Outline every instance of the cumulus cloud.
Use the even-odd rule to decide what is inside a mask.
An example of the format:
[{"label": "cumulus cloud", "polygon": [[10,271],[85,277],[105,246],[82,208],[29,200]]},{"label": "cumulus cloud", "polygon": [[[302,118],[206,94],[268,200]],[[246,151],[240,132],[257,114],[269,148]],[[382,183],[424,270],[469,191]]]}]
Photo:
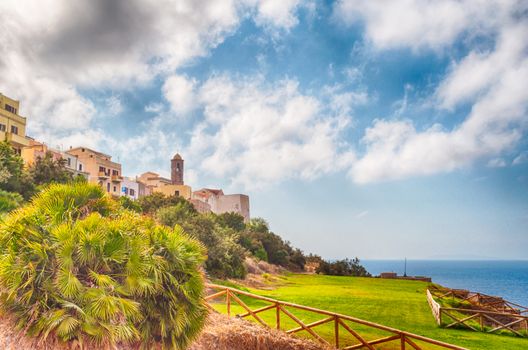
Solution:
[{"label": "cumulus cloud", "polygon": [[[1,91],[22,101],[22,111],[30,117],[29,132],[40,138],[50,133],[44,127],[53,118],[57,137],[91,126],[97,106],[78,91],[111,87],[115,90],[130,89],[147,83],[160,76],[170,75],[194,59],[205,55],[235,31],[248,12],[252,13],[269,26],[282,26],[290,28],[296,24],[296,1],[287,1],[287,6],[278,7],[273,1],[231,0],[176,1],[168,0],[151,1],[145,0],[116,1],[98,0],[83,2],[60,0],[31,0],[25,1],[5,0],[0,2],[0,86]],[[180,99],[173,107],[177,112],[190,107],[180,102],[183,97],[173,90],[166,97]],[[166,87],[178,83],[174,77]]]},{"label": "cumulus cloud", "polygon": [[426,48],[437,50],[452,44],[456,39],[465,34],[475,35],[485,33],[500,25],[505,18],[511,15],[521,2],[517,0],[446,0],[442,1],[420,0],[407,0],[399,1],[383,0],[379,1],[359,0],[339,0],[334,7],[334,14],[338,19],[346,24],[352,24],[358,22],[364,23],[365,29],[365,37],[377,47],[383,49],[399,47],[409,47],[414,50]]},{"label": "cumulus cloud", "polygon": [[296,13],[302,2],[299,0],[254,0],[256,1],[249,0],[256,8],[255,22],[259,25],[275,28],[288,30],[298,24],[298,19]]},{"label": "cumulus cloud", "polygon": [[[364,183],[446,172],[470,166],[480,159],[487,159],[490,166],[502,166],[501,154],[514,148],[526,132],[528,107],[528,90],[523,86],[528,78],[528,42],[518,39],[528,35],[528,21],[525,16],[520,16],[523,6],[513,9],[516,2],[504,2],[497,8],[498,3],[490,2],[478,11],[487,12],[491,8],[496,10],[491,23],[486,23],[476,14],[469,16],[475,10],[478,2],[449,2],[405,1],[389,5],[388,13],[394,5],[401,11],[406,10],[406,6],[412,4],[413,11],[424,4],[433,9],[437,6],[462,6],[461,12],[469,17],[462,21],[464,27],[444,38],[441,32],[438,37],[428,32],[436,27],[436,22],[450,21],[447,14],[439,10],[435,20],[430,23],[414,22],[412,30],[401,37],[392,37],[388,30],[392,23],[381,14],[361,13],[367,23],[367,33],[375,45],[385,49],[393,44],[417,48],[421,45],[436,47],[451,44],[458,34],[482,26],[492,28],[488,34],[495,40],[493,49],[487,52],[472,50],[458,62],[452,64],[432,97],[438,110],[454,110],[460,106],[469,105],[470,111],[463,122],[448,129],[439,124],[417,129],[413,122],[397,115],[398,119],[377,120],[366,131],[362,141],[366,151],[350,168],[350,175],[357,183]],[[417,31],[424,31],[424,39],[413,38]],[[353,6],[344,0],[339,4],[345,8]],[[374,26],[369,32],[369,25],[380,24],[379,34]],[[424,14],[424,18],[428,17],[428,9]],[[448,32],[452,28],[446,23]]]},{"label": "cumulus cloud", "polygon": [[346,159],[350,159],[352,155],[346,152],[341,145],[342,139],[341,134],[347,127],[349,120],[326,108],[317,98],[301,93],[298,84],[295,80],[287,79],[270,84],[265,82],[259,77],[240,78],[235,80],[228,76],[223,75],[210,78],[198,90],[205,118],[203,122],[196,126],[186,153],[197,159],[201,159],[200,169],[217,177],[229,178],[231,183],[252,188],[291,178],[312,179],[323,174],[331,173],[342,168]]},{"label": "cumulus cloud", "polygon": [[166,79],[162,89],[164,96],[171,106],[172,110],[180,114],[184,114],[190,112],[194,107],[196,103],[195,98],[195,90],[196,81],[179,75],[172,75]]}]

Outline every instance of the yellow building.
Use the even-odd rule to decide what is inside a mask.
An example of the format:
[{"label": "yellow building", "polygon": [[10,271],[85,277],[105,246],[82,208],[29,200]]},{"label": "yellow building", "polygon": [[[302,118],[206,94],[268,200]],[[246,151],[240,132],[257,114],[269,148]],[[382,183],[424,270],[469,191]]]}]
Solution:
[{"label": "yellow building", "polygon": [[153,187],[152,190],[154,192],[158,192],[162,193],[167,196],[179,196],[185,198],[186,200],[190,200],[192,196],[192,188],[189,186],[185,185],[181,185],[165,184],[165,185],[158,187]]},{"label": "yellow building", "polygon": [[7,140],[20,155],[22,148],[29,145],[29,141],[26,137],[26,119],[18,114],[19,110],[19,102],[4,95],[0,94],[0,141]]},{"label": "yellow building", "polygon": [[69,150],[66,153],[77,157],[78,159],[83,165],[82,171],[89,173],[89,182],[98,184],[111,195],[120,196],[121,192],[121,183],[123,180],[121,169],[121,164],[112,161],[111,156],[85,147],[78,147]]}]

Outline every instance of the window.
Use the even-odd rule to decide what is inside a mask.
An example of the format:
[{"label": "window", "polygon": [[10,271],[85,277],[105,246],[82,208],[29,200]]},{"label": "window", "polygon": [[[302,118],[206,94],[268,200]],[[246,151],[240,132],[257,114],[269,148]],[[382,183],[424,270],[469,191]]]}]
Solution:
[{"label": "window", "polygon": [[117,191],[117,187],[115,186],[113,186],[113,192],[116,192]]},{"label": "window", "polygon": [[71,166],[71,158],[67,158],[67,164],[70,168]]},{"label": "window", "polygon": [[110,192],[110,183],[107,183],[107,192]]},{"label": "window", "polygon": [[6,125],[5,124],[1,124],[0,122],[0,131],[1,131],[5,132],[6,130]]},{"label": "window", "polygon": [[6,103],[5,108],[6,110],[14,114],[16,114],[17,111],[16,108],[13,107],[7,104]]},{"label": "window", "polygon": [[180,194],[180,192],[179,191],[175,191],[175,196],[179,196]]},{"label": "window", "polygon": [[120,173],[116,170],[112,170],[112,175],[114,176],[118,176],[119,174]]},{"label": "window", "polygon": [[104,173],[106,173],[106,168],[101,166],[99,168],[99,172]]},{"label": "window", "polygon": [[130,196],[135,196],[135,190],[134,189],[130,189],[129,192]]},{"label": "window", "polygon": [[79,171],[82,171],[83,169],[83,165],[81,164],[79,164]]},{"label": "window", "polygon": [[13,125],[11,127],[11,133],[19,135],[18,134],[18,127]]}]

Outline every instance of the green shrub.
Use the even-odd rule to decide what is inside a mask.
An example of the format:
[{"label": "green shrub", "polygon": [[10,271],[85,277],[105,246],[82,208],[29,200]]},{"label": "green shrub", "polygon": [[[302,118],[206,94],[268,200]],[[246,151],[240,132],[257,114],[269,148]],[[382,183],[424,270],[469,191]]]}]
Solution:
[{"label": "green shrub", "polygon": [[64,341],[76,340],[90,349],[90,343],[111,348],[117,342],[133,343],[149,350],[155,341],[161,342],[164,348],[183,349],[195,338],[203,326],[206,310],[203,304],[203,279],[199,268],[204,258],[202,245],[185,235],[179,226],[173,229],[158,225],[152,220],[123,209],[97,186],[77,183],[70,185],[52,185],[35,197],[28,205],[9,214],[0,226],[0,306],[16,318],[18,326],[27,330],[29,334],[43,338],[53,335]]},{"label": "green shrub", "polygon": [[20,206],[23,201],[23,199],[21,195],[17,193],[5,192],[7,191],[0,190],[0,215],[4,213],[7,213],[15,209]]},{"label": "green shrub", "polygon": [[120,205],[125,209],[131,210],[138,213],[142,213],[142,209],[138,201],[136,201],[126,196],[120,196],[118,202],[119,200]]},{"label": "green shrub", "polygon": [[159,209],[155,217],[164,225],[171,227],[175,225],[181,225],[188,234],[197,239],[204,244],[207,250],[207,259],[205,262],[205,269],[211,277],[222,278],[244,278],[247,272],[244,263],[247,252],[239,243],[239,233],[228,227],[223,227],[216,222],[217,217],[213,214],[208,215],[198,214],[194,209],[190,210],[187,206],[180,203],[174,206]]},{"label": "green shrub", "polygon": [[351,259],[338,260],[333,262],[322,260],[320,261],[318,266],[316,269],[316,273],[320,274],[331,275],[344,276],[367,277],[371,277],[371,274],[360,264],[360,260],[356,257],[357,258]]}]

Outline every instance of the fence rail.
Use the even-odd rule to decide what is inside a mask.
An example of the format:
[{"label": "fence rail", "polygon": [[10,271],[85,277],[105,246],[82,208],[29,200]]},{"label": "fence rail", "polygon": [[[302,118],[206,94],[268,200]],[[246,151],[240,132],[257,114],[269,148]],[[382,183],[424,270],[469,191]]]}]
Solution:
[{"label": "fence rail", "polygon": [[442,307],[434,298],[435,296],[441,299],[448,297],[453,296],[462,300],[467,300],[467,296],[463,299],[459,297],[459,290],[451,290],[447,292],[440,293],[427,289],[427,299],[437,324],[446,328],[462,327],[481,332],[493,333],[505,331],[521,337],[528,337],[528,316],[522,315],[517,309],[513,314],[509,308],[506,309],[501,307],[494,310],[486,310]]},{"label": "fence rail", "polygon": [[[466,350],[464,348],[425,337],[349,316],[315,308],[277,300],[261,296],[225,286],[213,284],[206,285],[211,293],[206,297],[207,305],[211,310],[215,310],[213,301],[221,297],[226,306],[228,316],[232,316],[232,306],[234,302],[246,311],[235,316],[243,318],[250,317],[265,327],[275,328],[292,334],[305,331],[322,344],[344,350],[355,349],[364,349],[375,350],[378,345],[392,342],[394,348],[403,350],[407,349],[424,350],[432,346],[443,349]],[[374,339],[369,339],[359,331],[357,326],[383,331],[389,335]],[[311,323],[306,323],[294,314],[294,310],[300,310],[324,317]],[[316,331],[315,327],[333,322],[332,339],[327,339]],[[242,300],[241,296],[251,298],[269,304],[253,310]],[[269,310],[275,310],[275,322],[268,324],[259,314]],[[285,317],[294,322],[296,327],[287,329],[283,321]],[[345,335],[354,338],[357,343],[350,345],[345,344]]]},{"label": "fence rail", "polygon": [[528,307],[506,300],[500,297],[488,295],[483,293],[460,289],[454,289],[434,287],[429,287],[432,295],[441,299],[449,298],[458,299],[462,301],[467,301],[472,305],[481,307],[490,311],[496,311],[506,313],[511,313],[528,316]]}]

